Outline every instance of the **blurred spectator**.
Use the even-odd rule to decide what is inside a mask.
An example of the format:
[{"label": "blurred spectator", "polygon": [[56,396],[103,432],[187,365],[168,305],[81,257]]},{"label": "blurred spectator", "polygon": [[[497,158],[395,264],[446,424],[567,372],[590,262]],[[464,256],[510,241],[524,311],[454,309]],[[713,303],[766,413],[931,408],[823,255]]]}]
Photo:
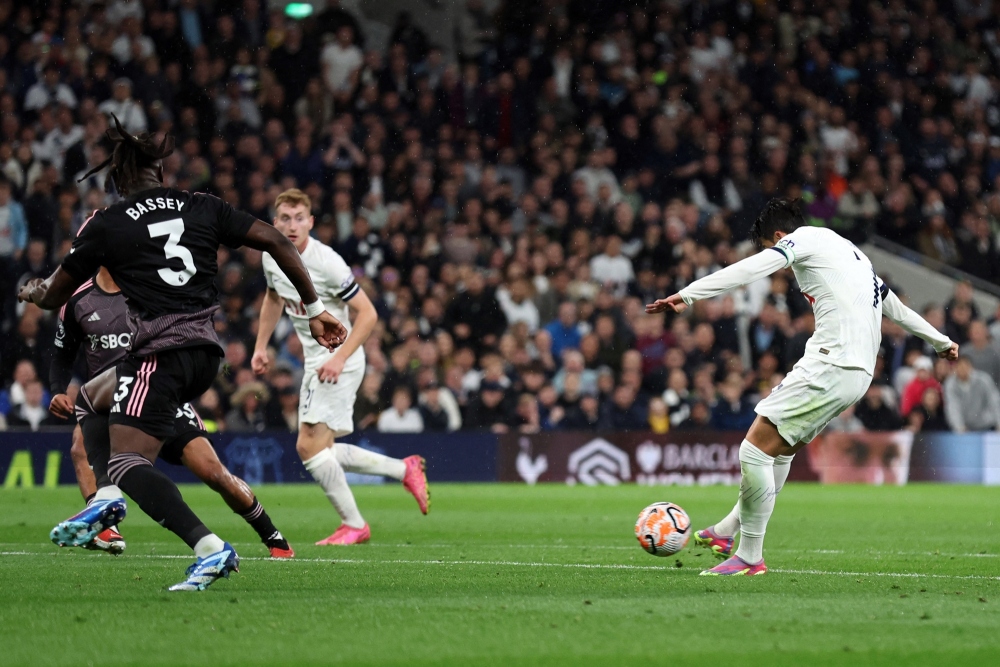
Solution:
[{"label": "blurred spectator", "polygon": [[467,404],[463,421],[463,425],[470,430],[487,430],[495,432],[506,432],[508,428],[508,423],[511,419],[512,408],[508,399],[504,388],[499,382],[491,381],[481,383],[478,394]]},{"label": "blurred spectator", "polygon": [[996,385],[1000,386],[1000,352],[995,343],[990,340],[989,330],[984,322],[979,319],[970,323],[968,331],[969,335],[968,344],[962,347],[961,354],[970,360],[974,368],[987,373]]},{"label": "blurred spectator", "polygon": [[828,424],[827,429],[832,432],[853,433],[859,432],[865,430],[864,424],[856,415],[856,405],[851,405]]},{"label": "blurred spectator", "polygon": [[719,392],[719,399],[713,408],[711,421],[712,427],[719,430],[736,431],[744,431],[748,429],[755,419],[754,404],[744,397],[744,382],[742,377],[735,373],[729,375],[721,385]]},{"label": "blurred spectator", "polygon": [[231,400],[232,409],[225,416],[226,430],[233,432],[262,432],[267,426],[263,406],[270,398],[270,392],[263,383],[254,381],[239,386],[233,394]]},{"label": "blurred spectator", "polygon": [[916,371],[914,378],[908,383],[902,393],[900,411],[902,417],[907,417],[912,409],[920,402],[925,390],[929,388],[936,390],[940,393],[942,389],[941,384],[932,376],[933,362],[930,358],[921,356],[913,363],[913,367]]},{"label": "blurred spectator", "polygon": [[913,409],[907,419],[907,427],[914,432],[927,431],[949,431],[949,426],[941,400],[941,395],[931,387],[924,391],[920,404]]},{"label": "blurred spectator", "polygon": [[393,391],[391,407],[380,414],[377,423],[377,427],[380,432],[391,433],[421,433],[425,427],[420,411],[412,407],[412,395],[410,389],[405,386],[399,386]]},{"label": "blurred spectator", "polygon": [[[898,430],[904,424],[894,408],[886,402],[886,393],[892,390],[886,386],[878,384],[873,382],[860,402],[856,405],[855,414],[867,431],[889,431]],[[935,391],[932,387],[929,391]]]},{"label": "blurred spectator", "polygon": [[[36,432],[41,426],[48,425],[55,419],[48,413],[47,408],[43,403],[43,388],[41,382],[36,379],[31,379],[24,387],[24,400],[13,407],[7,414],[6,418],[7,426],[12,429],[28,429]],[[62,419],[57,421],[62,424]]]},{"label": "blurred spectator", "polygon": [[959,433],[969,431],[986,431],[1000,428],[1000,392],[988,374],[973,368],[971,360],[967,357],[960,357],[956,365],[954,373],[945,381],[944,396],[944,409],[950,429]]}]

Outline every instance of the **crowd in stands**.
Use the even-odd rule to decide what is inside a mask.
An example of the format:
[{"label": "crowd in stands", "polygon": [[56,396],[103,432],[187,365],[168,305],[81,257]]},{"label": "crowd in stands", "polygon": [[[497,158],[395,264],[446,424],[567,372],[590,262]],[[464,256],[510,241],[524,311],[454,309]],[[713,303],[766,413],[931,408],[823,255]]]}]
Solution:
[{"label": "crowd in stands", "polygon": [[[876,234],[993,283],[1000,283],[996,238],[1000,225],[1000,25],[991,0],[668,1],[502,0],[495,12],[472,0],[459,8],[455,51],[434,45],[407,13],[400,14],[387,45],[370,43],[359,18],[330,0],[323,11],[303,21],[291,20],[261,0],[0,2],[0,288],[3,294],[0,410],[8,427],[49,426],[47,377],[56,315],[15,302],[16,286],[54,270],[90,211],[115,201],[100,175],[78,178],[108,155],[108,114],[114,113],[129,131],[172,132],[178,149],[164,161],[165,182],[176,188],[208,192],[267,221],[277,193],[298,186],[313,197],[316,239],[340,252],[376,305],[381,320],[365,347],[369,367],[355,406],[356,428],[400,432],[476,429],[503,432],[560,429],[746,429],[754,408],[800,357],[815,321],[789,270],[676,316],[646,315],[642,306],[753,252],[747,233],[761,206],[774,195],[800,198],[810,224],[829,226],[859,244]],[[986,430],[1000,428],[1000,320],[976,307],[970,285],[959,282],[952,301],[925,309],[927,319],[962,345],[965,360],[952,365],[887,321],[874,385],[863,400],[834,424],[839,429]],[[273,339],[274,369],[261,379],[248,369],[265,282],[259,252],[220,250],[218,332],[226,348],[224,371],[196,405],[211,428],[245,431],[295,428],[303,348],[285,321]]]}]

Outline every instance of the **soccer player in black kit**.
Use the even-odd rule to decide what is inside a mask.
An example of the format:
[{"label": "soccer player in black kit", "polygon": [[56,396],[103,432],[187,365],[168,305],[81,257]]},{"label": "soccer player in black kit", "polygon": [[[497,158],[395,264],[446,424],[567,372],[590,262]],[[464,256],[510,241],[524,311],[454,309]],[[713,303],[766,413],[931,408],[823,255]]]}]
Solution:
[{"label": "soccer player in black kit", "polygon": [[[61,418],[76,417],[78,424],[74,430],[71,454],[82,495],[89,504],[99,487],[111,485],[107,473],[110,445],[107,414],[98,412],[94,406],[95,398],[87,393],[93,386],[81,390],[75,409],[66,392],[73,375],[78,352],[82,347],[87,368],[86,377],[91,380],[114,366],[127,355],[131,340],[128,306],[124,297],[106,269],[102,267],[94,277],[81,285],[61,310],[54,343],[55,351],[50,369],[50,386],[54,394],[49,410]],[[190,403],[184,403],[176,413],[174,435],[163,444],[159,457],[172,465],[185,465],[200,479],[222,496],[229,507],[253,527],[273,558],[292,558],[294,552],[246,483],[228,471],[218,458],[200,417]],[[115,528],[108,528],[82,547],[117,554],[125,550],[125,541]],[[116,385],[113,374],[109,379],[112,390]]]},{"label": "soccer player in black kit", "polygon": [[19,291],[19,298],[49,310],[61,307],[102,266],[106,267],[128,301],[132,328],[130,354],[116,365],[117,386],[110,413],[111,455],[107,472],[113,484],[99,490],[90,507],[56,526],[51,537],[61,544],[80,546],[126,517],[125,492],[147,515],[179,536],[194,550],[197,560],[188,570],[187,579],[168,590],[201,590],[238,569],[239,559],[233,547],[211,532],[185,503],[174,482],[153,466],[165,439],[174,435],[174,418],[179,407],[203,394],[216,378],[223,351],[213,325],[213,316],[219,309],[215,284],[218,248],[246,246],[269,253],[294,284],[309,312],[311,333],[318,342],[332,351],[347,337],[344,326],[326,312],[294,245],[272,226],[239,211],[215,197],[164,187],[161,161],[173,148],[170,136],[157,145],[149,135],[130,136],[115,117],[115,128],[107,133],[116,146],[109,160],[93,170],[109,167],[108,179],[124,200],[94,214],[80,229],[70,254],[48,279],[30,281]]}]

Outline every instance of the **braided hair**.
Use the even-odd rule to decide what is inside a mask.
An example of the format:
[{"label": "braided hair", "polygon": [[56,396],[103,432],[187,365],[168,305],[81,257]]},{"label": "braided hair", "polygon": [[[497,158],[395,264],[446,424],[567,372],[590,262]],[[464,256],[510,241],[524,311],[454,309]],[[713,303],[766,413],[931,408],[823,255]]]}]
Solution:
[{"label": "braided hair", "polygon": [[126,196],[143,178],[142,174],[144,170],[155,167],[160,160],[170,155],[175,147],[172,135],[166,135],[157,146],[153,136],[145,132],[138,135],[132,135],[125,130],[116,116],[111,114],[115,127],[107,129],[106,136],[115,145],[108,159],[93,168],[78,180],[82,181],[110,166],[105,185],[105,191],[110,193],[114,187],[121,195]]}]

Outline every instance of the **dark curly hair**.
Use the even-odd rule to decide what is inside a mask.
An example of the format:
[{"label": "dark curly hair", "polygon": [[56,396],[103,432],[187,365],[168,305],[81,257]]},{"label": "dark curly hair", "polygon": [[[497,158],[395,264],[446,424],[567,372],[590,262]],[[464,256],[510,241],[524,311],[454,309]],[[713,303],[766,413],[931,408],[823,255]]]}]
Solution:
[{"label": "dark curly hair", "polygon": [[792,200],[785,198],[773,198],[766,205],[753,224],[750,233],[750,239],[758,248],[762,247],[763,241],[772,239],[775,232],[779,231],[789,233],[806,224],[801,208],[801,200],[797,199]]},{"label": "dark curly hair", "polygon": [[134,135],[126,132],[115,115],[111,114],[115,127],[107,130],[106,136],[115,145],[108,159],[93,168],[79,180],[82,181],[106,167],[110,167],[105,184],[105,190],[111,193],[112,187],[125,197],[142,179],[142,171],[157,165],[158,161],[170,155],[174,148],[173,136],[166,135],[160,143],[156,144],[152,135],[145,133]]}]

